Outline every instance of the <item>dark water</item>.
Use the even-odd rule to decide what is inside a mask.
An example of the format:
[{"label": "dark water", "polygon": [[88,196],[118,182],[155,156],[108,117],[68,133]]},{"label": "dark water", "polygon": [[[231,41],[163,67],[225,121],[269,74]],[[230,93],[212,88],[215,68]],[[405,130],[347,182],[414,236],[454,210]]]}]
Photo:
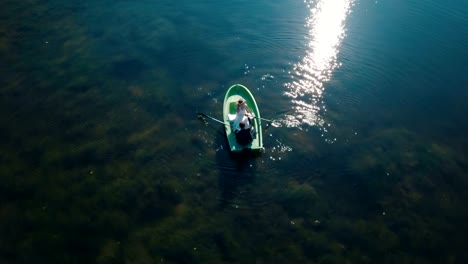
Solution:
[{"label": "dark water", "polygon": [[[468,156],[467,117],[468,81],[468,1],[355,1],[347,0],[285,1],[93,1],[4,1],[0,3],[0,263],[447,263],[467,263],[466,238],[468,231]],[[197,110],[220,119],[225,90],[236,82],[248,86],[255,95],[263,117],[276,120],[264,130],[265,153],[258,157],[234,157],[228,153],[222,125],[196,117]]]}]

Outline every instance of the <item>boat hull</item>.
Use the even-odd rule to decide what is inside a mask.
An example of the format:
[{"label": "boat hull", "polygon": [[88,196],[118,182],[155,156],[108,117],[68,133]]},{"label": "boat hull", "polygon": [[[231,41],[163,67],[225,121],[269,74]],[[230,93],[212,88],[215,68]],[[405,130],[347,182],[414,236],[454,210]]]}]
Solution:
[{"label": "boat hull", "polygon": [[[247,150],[257,151],[261,151],[264,149],[263,144],[260,114],[256,101],[251,92],[244,86],[240,84],[235,84],[229,88],[225,95],[223,107],[223,120],[225,124],[226,134],[230,149],[233,152],[241,152]],[[239,144],[236,139],[236,136],[232,127],[232,116],[236,114],[236,103],[241,97],[245,100],[248,106],[255,116],[255,118],[252,118],[252,126],[254,127],[255,131],[252,142],[248,144],[243,146]]]}]

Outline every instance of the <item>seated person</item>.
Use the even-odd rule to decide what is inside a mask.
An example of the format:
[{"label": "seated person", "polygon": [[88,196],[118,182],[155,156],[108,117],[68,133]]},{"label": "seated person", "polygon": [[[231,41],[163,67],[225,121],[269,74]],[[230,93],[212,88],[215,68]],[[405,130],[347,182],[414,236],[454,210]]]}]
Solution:
[{"label": "seated person", "polygon": [[253,115],[252,111],[250,109],[243,98],[240,98],[237,102],[236,107],[236,111],[238,115]]},{"label": "seated person", "polygon": [[249,118],[251,118],[254,116],[252,112],[248,106],[243,98],[241,98],[237,101],[236,106],[236,115],[232,117],[232,127],[234,131],[237,131],[241,129],[239,124],[243,122],[246,126],[245,129],[249,129],[251,127],[251,123],[252,123]]},{"label": "seated person", "polygon": [[238,132],[240,130],[244,129],[248,130],[252,127],[250,119],[246,115],[242,115],[238,114],[235,119],[233,123],[233,126],[234,132]]},{"label": "seated person", "polygon": [[232,124],[232,128],[235,132],[236,140],[239,144],[243,146],[247,145],[252,142],[255,135],[255,131],[252,125],[252,121],[251,119],[254,115],[248,106],[243,98],[240,98],[236,104],[236,114]]},{"label": "seated person", "polygon": [[239,130],[235,130],[235,134],[237,143],[243,146],[247,145],[253,141],[251,140],[253,140],[251,131],[253,128],[250,123],[249,119],[246,116],[247,122],[242,121],[242,122],[239,123]]}]

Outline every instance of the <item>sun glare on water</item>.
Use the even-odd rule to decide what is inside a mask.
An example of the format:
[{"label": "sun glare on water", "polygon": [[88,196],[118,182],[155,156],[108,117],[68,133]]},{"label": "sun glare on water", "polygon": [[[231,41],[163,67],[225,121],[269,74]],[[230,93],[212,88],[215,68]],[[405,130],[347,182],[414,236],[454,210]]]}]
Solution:
[{"label": "sun glare on water", "polygon": [[306,53],[302,61],[294,65],[294,69],[291,73],[292,81],[286,84],[287,90],[285,94],[292,98],[294,113],[287,116],[285,123],[287,126],[294,127],[301,126],[302,124],[313,125],[322,125],[323,122],[318,114],[320,110],[323,110],[322,97],[324,83],[329,80],[334,69],[340,65],[337,61],[337,56],[341,42],[345,35],[345,20],[350,11],[352,0],[321,0],[317,1],[306,1],[305,3],[310,10],[310,14],[306,21],[305,25],[308,29],[307,38],[308,42],[306,48]]}]

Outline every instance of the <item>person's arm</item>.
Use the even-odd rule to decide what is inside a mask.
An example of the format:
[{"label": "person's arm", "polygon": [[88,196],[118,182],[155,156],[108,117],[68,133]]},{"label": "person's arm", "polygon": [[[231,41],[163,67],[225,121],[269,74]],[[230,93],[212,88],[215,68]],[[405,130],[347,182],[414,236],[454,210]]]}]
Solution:
[{"label": "person's arm", "polygon": [[250,113],[250,116],[254,117],[255,116],[253,112],[247,104],[246,105],[246,111],[249,115]]}]

